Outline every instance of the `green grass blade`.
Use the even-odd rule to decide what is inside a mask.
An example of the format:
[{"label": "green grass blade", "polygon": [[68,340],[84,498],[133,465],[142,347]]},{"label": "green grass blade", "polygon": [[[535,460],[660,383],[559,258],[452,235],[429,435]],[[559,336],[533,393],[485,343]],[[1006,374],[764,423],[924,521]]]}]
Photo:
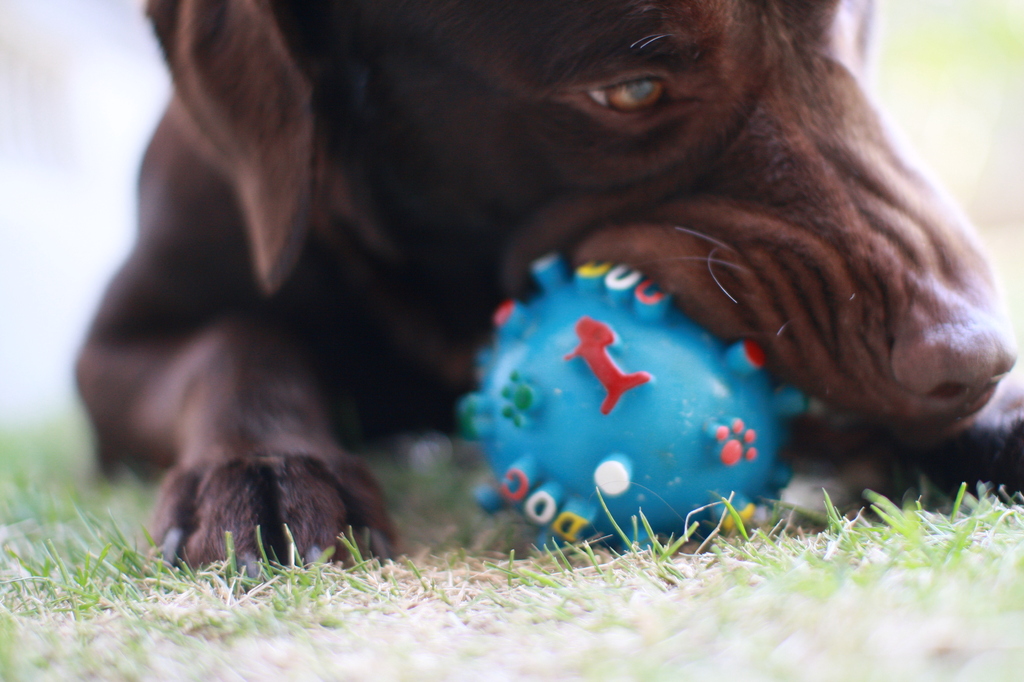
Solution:
[{"label": "green grass blade", "polygon": [[749,541],[749,535],[745,527],[742,517],[733,505],[731,500],[720,496],[720,499],[726,507],[727,513],[734,523],[739,533],[744,539]]},{"label": "green grass blade", "polygon": [[616,533],[623,543],[624,549],[629,550],[632,546],[628,538],[616,521],[609,509],[599,488],[594,488],[602,508],[613,527]]},{"label": "green grass blade", "polygon": [[963,482],[960,487],[955,498],[950,516],[951,520],[955,519],[959,512],[967,489],[967,483]]}]

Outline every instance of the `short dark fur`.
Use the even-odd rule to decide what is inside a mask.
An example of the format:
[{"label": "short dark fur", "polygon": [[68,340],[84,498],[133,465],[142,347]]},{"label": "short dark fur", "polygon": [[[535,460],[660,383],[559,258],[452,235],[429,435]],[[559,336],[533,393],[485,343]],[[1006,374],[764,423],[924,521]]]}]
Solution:
[{"label": "short dark fur", "polygon": [[[370,528],[378,552],[395,540],[378,488],[361,462],[343,451],[334,434],[339,404],[356,404],[367,435],[424,427],[450,428],[452,399],[472,385],[471,357],[488,333],[490,312],[503,297],[523,292],[528,261],[556,248],[573,257],[632,263],[657,279],[687,313],[722,338],[754,337],[765,347],[772,371],[809,392],[832,410],[884,431],[887,451],[909,457],[946,482],[987,479],[1019,488],[1024,483],[1021,393],[1006,384],[993,401],[996,383],[1014,362],[1013,340],[988,267],[966,222],[897,149],[864,92],[873,2],[863,0],[150,0],[149,11],[173,73],[176,93],[142,163],[139,243],[108,291],[78,365],[79,384],[96,428],[101,463],[167,469],[153,529],[167,552],[197,564],[224,556],[223,532],[230,529],[242,557],[256,556],[255,525],[280,557],[287,522],[304,557],[327,548],[348,524]],[[656,108],[628,115],[603,108],[586,94],[592,89],[652,75],[664,80],[668,95]],[[829,450],[809,424],[801,433],[806,452],[829,457]]]}]

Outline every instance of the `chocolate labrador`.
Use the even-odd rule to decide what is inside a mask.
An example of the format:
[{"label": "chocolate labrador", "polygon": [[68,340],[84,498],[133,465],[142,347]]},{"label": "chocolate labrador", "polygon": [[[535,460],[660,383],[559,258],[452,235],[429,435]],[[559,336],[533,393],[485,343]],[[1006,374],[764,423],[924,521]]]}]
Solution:
[{"label": "chocolate labrador", "polygon": [[658,281],[686,313],[722,339],[755,338],[765,348],[770,369],[838,414],[886,431],[895,448],[942,482],[988,480],[1018,488],[1024,483],[1024,394],[999,382],[1015,362],[1014,341],[989,268],[968,222],[897,147],[865,89],[873,0],[150,0],[148,10],[173,74],[175,93],[146,153],[140,179],[140,232],[134,251],[109,288],[78,363],[78,380],[97,433],[100,462],[109,470],[126,463],[166,472],[155,514],[154,535],[168,554],[196,565],[223,557],[228,529],[242,558],[256,556],[258,525],[265,545],[284,557],[286,523],[302,556],[314,557],[349,526],[368,529],[374,550],[386,555],[395,536],[378,488],[362,461],[345,451],[335,433],[339,415],[355,406],[366,435],[451,425],[453,399],[473,385],[473,353],[488,336],[492,310],[507,296],[524,293],[530,260],[557,249],[577,263],[594,259],[630,263]]}]

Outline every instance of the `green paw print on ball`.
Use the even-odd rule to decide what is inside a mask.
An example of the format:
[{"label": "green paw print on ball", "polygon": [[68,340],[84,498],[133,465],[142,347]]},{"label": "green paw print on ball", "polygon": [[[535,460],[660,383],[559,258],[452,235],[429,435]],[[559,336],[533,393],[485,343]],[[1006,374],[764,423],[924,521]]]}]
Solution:
[{"label": "green paw print on ball", "polygon": [[510,374],[509,381],[501,390],[501,396],[509,402],[502,407],[500,414],[505,418],[511,420],[516,427],[523,427],[527,422],[527,418],[524,414],[536,408],[539,397],[535,388],[522,378],[518,371],[514,371]]}]

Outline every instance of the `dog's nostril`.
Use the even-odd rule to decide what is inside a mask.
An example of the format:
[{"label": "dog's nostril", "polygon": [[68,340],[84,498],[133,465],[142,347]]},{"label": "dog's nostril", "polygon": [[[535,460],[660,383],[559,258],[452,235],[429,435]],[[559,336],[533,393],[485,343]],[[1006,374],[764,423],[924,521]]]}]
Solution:
[{"label": "dog's nostril", "polygon": [[919,396],[947,402],[979,395],[991,387],[1010,370],[1016,359],[1015,343],[1012,337],[1001,325],[976,319],[969,321],[962,321],[906,330],[904,335],[896,338],[891,355],[893,376],[903,386]]},{"label": "dog's nostril", "polygon": [[936,399],[949,400],[960,397],[968,392],[969,387],[961,383],[947,382],[940,385],[928,393],[928,396]]}]

